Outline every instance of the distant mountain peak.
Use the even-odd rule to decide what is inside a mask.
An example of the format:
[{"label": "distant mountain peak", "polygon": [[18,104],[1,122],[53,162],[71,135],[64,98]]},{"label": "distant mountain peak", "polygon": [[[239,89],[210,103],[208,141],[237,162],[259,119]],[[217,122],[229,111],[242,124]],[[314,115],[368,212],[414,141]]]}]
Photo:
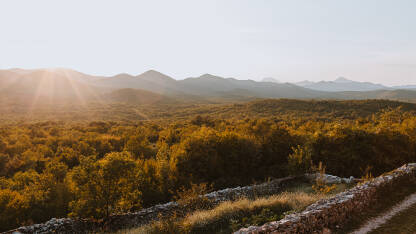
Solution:
[{"label": "distant mountain peak", "polygon": [[118,74],[112,77],[116,78],[120,78],[133,77],[133,76],[127,73],[122,73]]},{"label": "distant mountain peak", "polygon": [[302,87],[319,91],[333,92],[354,91],[368,91],[385,89],[389,88],[380,84],[376,84],[368,82],[359,82],[347,79],[343,77],[340,77],[333,81],[327,81],[313,82],[305,81],[296,83],[296,85],[302,86]]},{"label": "distant mountain peak", "polygon": [[207,73],[204,74],[200,76],[201,78],[204,77],[214,77],[214,75]]},{"label": "distant mountain peak", "polygon": [[207,73],[204,74],[197,78],[208,79],[224,79],[224,78],[217,76]]},{"label": "distant mountain peak", "polygon": [[164,74],[155,70],[151,69],[143,73],[142,74],[142,75],[146,74],[147,75],[162,75],[166,76]]},{"label": "distant mountain peak", "polygon": [[343,77],[339,77],[335,80],[334,81],[334,82],[339,83],[349,83],[354,81],[350,80],[349,80]]},{"label": "distant mountain peak", "polygon": [[278,83],[282,83],[280,81],[274,78],[270,77],[266,77],[262,79],[262,82],[267,82]]},{"label": "distant mountain peak", "polygon": [[171,77],[155,70],[149,70],[135,77],[151,81],[157,81],[155,80],[164,81],[176,81]]},{"label": "distant mountain peak", "polygon": [[302,87],[315,84],[314,82],[307,80],[303,80],[305,81],[302,81],[294,83],[294,84]]},{"label": "distant mountain peak", "polygon": [[155,70],[149,70],[135,77],[138,79],[143,81],[150,82],[153,84],[157,84],[165,86],[166,85],[169,83],[169,84],[173,84],[177,81],[176,80],[169,76]]}]

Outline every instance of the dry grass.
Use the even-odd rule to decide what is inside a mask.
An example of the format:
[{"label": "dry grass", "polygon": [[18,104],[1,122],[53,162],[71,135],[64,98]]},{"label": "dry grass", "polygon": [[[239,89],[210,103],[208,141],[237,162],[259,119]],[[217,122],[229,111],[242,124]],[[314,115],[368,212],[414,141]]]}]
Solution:
[{"label": "dry grass", "polygon": [[161,221],[135,229],[118,233],[206,233],[213,233],[224,232],[226,233],[231,231],[235,228],[230,227],[231,223],[236,220],[241,220],[245,217],[256,215],[261,216],[261,214],[265,209],[273,211],[273,214],[283,217],[285,213],[290,212],[299,211],[318,200],[326,197],[329,195],[308,193],[298,191],[296,192],[285,192],[278,195],[251,200],[244,198],[237,201],[231,201],[223,202],[213,209],[209,210],[203,210],[194,212],[181,219]]},{"label": "dry grass", "polygon": [[319,194],[309,194],[301,192],[297,192],[295,193],[285,193],[268,197],[251,200],[245,198],[234,202],[229,201],[222,203],[212,210],[201,211],[197,211],[185,218],[183,222],[184,226],[188,227],[209,225],[219,220],[226,218],[231,219],[242,213],[250,213],[266,208],[274,208],[279,207],[283,209],[298,211],[318,200],[326,196]]},{"label": "dry grass", "polygon": [[268,222],[279,220],[289,213],[300,211],[309,205],[319,200],[348,189],[353,185],[338,184],[335,189],[328,194],[318,193],[312,188],[312,184],[303,180],[299,180],[286,185],[284,191],[276,195],[265,197],[260,197],[253,200],[245,198],[235,201],[227,201],[222,203],[211,209],[203,209],[188,213],[185,217],[180,215],[158,221],[152,223],[141,227],[128,230],[118,231],[119,234],[126,233],[143,234],[176,233],[230,233],[244,227],[251,225],[261,225]]}]

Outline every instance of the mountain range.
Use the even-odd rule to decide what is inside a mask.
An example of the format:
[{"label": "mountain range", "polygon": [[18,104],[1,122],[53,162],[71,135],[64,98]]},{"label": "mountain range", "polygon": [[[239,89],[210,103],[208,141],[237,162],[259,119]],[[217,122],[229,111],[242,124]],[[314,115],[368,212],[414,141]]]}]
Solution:
[{"label": "mountain range", "polygon": [[307,80],[295,83],[297,85],[306,88],[321,91],[333,92],[354,91],[364,91],[385,90],[408,89],[416,89],[416,85],[412,85],[392,86],[391,87],[380,84],[376,84],[369,82],[360,82],[349,80],[343,77],[340,77],[333,81],[321,81],[317,82],[307,81]]},{"label": "mountain range", "polygon": [[334,99],[388,99],[412,101],[416,99],[416,85],[389,87],[368,82],[356,82],[341,77],[333,81],[324,81],[316,82],[306,81],[295,83],[282,83],[273,78],[265,78],[261,81],[247,80],[241,80],[233,78],[225,78],[209,74],[178,80],[154,70],[150,70],[136,76],[124,73],[109,77],[88,75],[74,70],[56,68],[58,69],[38,69],[32,70],[18,69],[0,70],[0,99],[11,99],[26,98],[30,100],[39,99],[47,99],[51,100],[68,99],[87,101],[94,100],[135,103],[142,104],[160,102],[169,103],[173,100],[185,101],[230,101],[260,98]]},{"label": "mountain range", "polygon": [[315,90],[331,92],[350,91],[365,91],[378,90],[389,89],[389,88],[380,84],[376,84],[368,82],[360,82],[352,81],[342,77],[340,77],[333,81],[325,81],[315,82],[305,81],[297,83],[296,84],[302,87],[311,89]]}]

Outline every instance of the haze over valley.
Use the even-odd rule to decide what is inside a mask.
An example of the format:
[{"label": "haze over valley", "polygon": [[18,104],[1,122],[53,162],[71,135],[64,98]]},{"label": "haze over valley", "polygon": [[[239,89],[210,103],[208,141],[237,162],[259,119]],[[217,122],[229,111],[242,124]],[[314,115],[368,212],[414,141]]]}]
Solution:
[{"label": "haze over valley", "polygon": [[249,100],[259,98],[290,98],[313,99],[386,99],[410,101],[416,100],[416,89],[415,85],[391,86],[392,87],[366,82],[357,82],[340,77],[332,81],[285,83],[279,82],[272,78],[265,79],[261,81],[247,80],[241,80],[233,78],[226,78],[208,74],[179,80],[154,70],[150,70],[136,76],[124,73],[109,77],[94,76],[78,72],[74,70],[56,68],[58,69],[37,69],[33,70],[17,69],[0,70],[1,98],[6,99],[16,98],[22,100],[26,99],[36,102],[36,99],[48,98],[55,101],[72,99],[83,103],[91,101],[105,101],[126,102],[138,104],[142,104],[155,102],[184,101],[216,102]]}]

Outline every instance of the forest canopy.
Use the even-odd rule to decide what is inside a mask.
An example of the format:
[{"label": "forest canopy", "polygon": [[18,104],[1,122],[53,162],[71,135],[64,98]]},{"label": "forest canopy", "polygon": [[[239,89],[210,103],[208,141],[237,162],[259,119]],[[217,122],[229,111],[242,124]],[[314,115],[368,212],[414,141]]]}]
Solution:
[{"label": "forest canopy", "polygon": [[[209,184],[214,189],[245,185],[308,171],[311,165],[316,165],[320,162],[325,165],[327,173],[347,177],[360,177],[369,171],[375,176],[409,162],[416,162],[416,104],[379,100],[357,101],[307,101],[283,99],[279,100],[260,100],[247,103],[179,106],[171,106],[162,112],[163,107],[134,107],[137,112],[125,116],[126,120],[115,120],[110,114],[105,122],[104,115],[95,115],[82,121],[70,116],[83,116],[82,112],[62,112],[56,115],[67,116],[57,121],[41,121],[37,118],[17,122],[10,118],[0,125],[0,226],[2,231],[28,224],[43,222],[53,217],[80,217],[100,219],[113,214],[136,210],[173,199],[184,188],[188,188],[193,184]],[[48,112],[38,112],[37,117],[46,116]],[[108,114],[112,111],[117,114],[117,109],[110,108]]]}]

